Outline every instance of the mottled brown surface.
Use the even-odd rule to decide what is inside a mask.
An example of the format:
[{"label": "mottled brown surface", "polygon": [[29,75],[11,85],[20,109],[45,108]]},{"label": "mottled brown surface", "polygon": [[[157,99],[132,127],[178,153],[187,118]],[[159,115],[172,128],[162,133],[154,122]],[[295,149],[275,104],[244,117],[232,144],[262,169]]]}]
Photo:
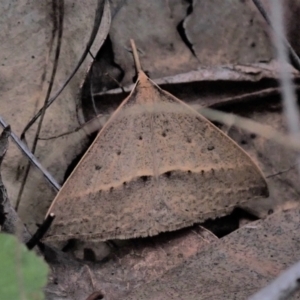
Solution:
[{"label": "mottled brown surface", "polygon": [[[51,255],[47,255],[47,261],[53,266],[53,271],[46,295],[47,299],[80,300],[84,299],[95,291],[101,291],[105,300],[117,300],[129,294],[132,290],[160,277],[167,271],[182,264],[189,258],[205,250],[208,245],[219,240],[213,234],[199,226],[194,227],[172,232],[164,233],[152,238],[146,238],[131,240],[128,241],[126,246],[116,249],[111,249],[111,256],[102,261],[92,262],[88,262],[72,260],[70,255],[64,255],[56,253],[56,259]],[[95,241],[94,246],[98,245]]]},{"label": "mottled brown surface", "polygon": [[[299,208],[290,211],[277,213],[265,220],[258,221],[238,230],[209,246],[204,250],[178,267],[169,271],[159,278],[151,283],[146,284],[136,289],[130,296],[122,299],[141,300],[169,300],[186,299],[190,300],[209,299],[219,300],[236,299],[246,299],[266,285],[284,270],[299,260],[300,252],[299,222],[300,214]],[[300,292],[288,299],[300,299]]]},{"label": "mottled brown surface", "polygon": [[230,63],[243,63],[256,62],[272,58],[272,50],[270,40],[268,34],[268,28],[260,15],[251,0],[245,0],[241,1],[233,0],[226,1],[220,0],[213,0],[209,1],[203,0],[197,0],[193,2],[193,12],[184,20],[184,26],[187,37],[192,45],[194,51],[199,60],[201,65],[218,65]]},{"label": "mottled brown surface", "polygon": [[59,193],[48,211],[56,214],[56,218],[46,238],[47,241],[79,238],[84,240],[96,238],[101,240],[127,238],[152,235],[185,227],[204,220],[221,216],[232,211],[236,207],[252,199],[268,194],[266,182],[261,172],[247,154],[235,143],[208,121],[187,105],[168,93],[163,91],[141,72],[136,85],[128,98],[121,105],[101,131],[98,136]]}]

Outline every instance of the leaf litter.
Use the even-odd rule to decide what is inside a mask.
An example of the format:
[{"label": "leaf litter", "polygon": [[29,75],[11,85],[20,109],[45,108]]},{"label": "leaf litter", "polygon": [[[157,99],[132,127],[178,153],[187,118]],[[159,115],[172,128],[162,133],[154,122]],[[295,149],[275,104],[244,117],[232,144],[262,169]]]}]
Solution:
[{"label": "leaf litter", "polygon": [[[299,208],[289,211],[277,213],[264,220],[258,221],[242,228],[221,239],[216,243],[207,246],[205,250],[192,257],[183,264],[167,272],[158,279],[134,290],[126,299],[138,299],[143,300],[150,299],[163,300],[174,299],[233,299],[246,299],[265,285],[287,267],[299,259],[299,237],[298,233],[299,227]],[[299,299],[299,293],[290,299]]]},{"label": "leaf litter", "polygon": [[[6,121],[11,124],[14,132],[19,136],[26,124],[43,104],[36,99],[44,98],[45,89],[41,90],[39,85],[48,50],[48,42],[50,38],[52,29],[51,8],[48,3],[41,3],[21,1],[6,7],[2,3],[1,16],[3,41],[1,55],[1,60],[4,65],[1,72],[3,80],[1,92],[1,98],[7,100],[1,102],[1,114]],[[93,24],[96,3],[85,4],[81,1],[65,1],[65,15],[62,48],[55,82],[53,87],[53,91],[57,90],[75,66],[84,49]],[[82,66],[58,100],[47,111],[42,130],[41,135],[52,135],[61,130],[72,130],[78,126],[76,114],[76,93],[85,70],[92,59],[88,57],[84,62]],[[48,206],[55,193],[41,175],[32,167],[23,194],[19,210],[20,216],[32,230],[36,228],[35,224],[41,222]],[[43,165],[51,172],[58,182],[62,181],[65,170],[72,159],[72,155],[78,151],[88,138],[82,133],[70,137],[66,136],[63,140],[47,141],[39,141],[36,154]],[[9,152],[5,159],[3,166],[3,174],[6,179],[7,187],[13,205],[15,203],[24,172],[24,166],[27,162],[16,146],[12,144]],[[96,52],[101,45],[109,30],[109,26],[106,22],[101,28],[97,36],[91,51]],[[35,132],[35,125],[25,138],[30,146]],[[9,34],[17,38],[6,38]],[[71,146],[73,154],[69,150]]]},{"label": "leaf litter", "polygon": [[[103,260],[91,261],[76,261],[70,258],[70,254],[59,254],[55,260],[55,253],[50,248],[46,254],[46,259],[53,267],[55,271],[52,281],[48,284],[49,293],[58,293],[65,294],[65,299],[83,299],[94,291],[99,290],[103,293],[105,299],[119,299],[128,294],[133,289],[160,277],[163,273],[172,268],[183,263],[188,258],[203,250],[206,245],[218,240],[213,234],[199,226],[194,226],[193,228],[185,229],[171,233],[167,233],[148,239],[129,240],[123,247],[112,249],[110,255]],[[82,285],[82,289],[78,288],[78,284]]]},{"label": "leaf litter", "polygon": [[[260,152],[255,153],[256,148],[265,150],[263,149],[266,142],[270,150],[268,151],[276,153],[277,145],[268,144],[269,142],[259,138],[251,136],[237,129],[237,133],[233,134],[236,141],[241,144],[241,146],[246,148],[247,152],[251,148],[254,154],[258,158],[258,162],[264,170],[265,169],[269,170],[271,174],[273,174],[281,170],[285,170],[290,168],[294,161],[291,163],[288,159],[282,163],[279,156],[289,157],[290,152],[285,150],[281,151],[279,155],[275,155],[268,161],[266,157],[262,157]],[[243,111],[243,115],[249,115],[260,120],[265,121],[264,116],[268,116],[265,122],[269,122],[273,127],[277,121],[277,128],[285,129],[281,114],[281,109],[277,95],[275,95],[275,99],[267,95],[261,98],[262,105],[258,105],[258,103],[254,101],[252,106],[245,106],[253,110],[251,111]],[[291,198],[297,199],[298,195],[298,190],[297,181],[293,179],[294,170],[290,169],[289,171],[270,178],[276,179],[281,178],[277,181],[281,183],[279,186],[275,184],[271,190],[275,187],[275,192],[274,196],[276,196],[276,189],[282,192],[282,197],[276,197],[285,200]],[[224,110],[235,112],[235,109],[238,113],[238,108],[240,109],[243,105],[238,105],[232,106],[225,103]],[[231,135],[229,128],[223,127],[225,131],[229,132]],[[268,108],[261,112],[262,107]],[[72,265],[76,262],[72,260]],[[289,177],[292,173],[292,179]],[[252,157],[254,158],[256,161],[256,157]],[[281,179],[283,175],[284,179]]]},{"label": "leaf litter", "polygon": [[250,63],[268,60],[273,56],[270,40],[265,23],[253,4],[251,0],[241,1],[236,1],[234,5],[230,5],[222,0],[205,1],[201,0],[194,0],[192,6],[192,12],[185,19],[183,24],[187,38],[191,44],[196,55],[202,65],[219,65],[233,63]]}]

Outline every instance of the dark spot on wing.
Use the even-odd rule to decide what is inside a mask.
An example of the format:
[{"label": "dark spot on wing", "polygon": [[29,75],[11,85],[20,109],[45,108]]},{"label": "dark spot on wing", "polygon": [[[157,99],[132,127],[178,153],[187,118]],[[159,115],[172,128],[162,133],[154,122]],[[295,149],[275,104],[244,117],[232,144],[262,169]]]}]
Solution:
[{"label": "dark spot on wing", "polygon": [[172,177],[171,176],[171,171],[167,171],[169,172],[165,172],[164,175],[168,178]]},{"label": "dark spot on wing", "polygon": [[149,176],[141,176],[141,178],[145,183],[147,181]]}]

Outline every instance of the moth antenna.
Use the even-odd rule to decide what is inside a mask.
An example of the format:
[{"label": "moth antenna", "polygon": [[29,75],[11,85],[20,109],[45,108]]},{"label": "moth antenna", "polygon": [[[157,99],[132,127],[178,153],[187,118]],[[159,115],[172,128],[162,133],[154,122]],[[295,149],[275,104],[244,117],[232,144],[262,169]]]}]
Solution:
[{"label": "moth antenna", "polygon": [[141,70],[142,71],[141,63],[140,62],[137,49],[135,43],[133,39],[130,39],[131,46],[133,54],[133,55],[135,66],[137,72],[138,74]]}]

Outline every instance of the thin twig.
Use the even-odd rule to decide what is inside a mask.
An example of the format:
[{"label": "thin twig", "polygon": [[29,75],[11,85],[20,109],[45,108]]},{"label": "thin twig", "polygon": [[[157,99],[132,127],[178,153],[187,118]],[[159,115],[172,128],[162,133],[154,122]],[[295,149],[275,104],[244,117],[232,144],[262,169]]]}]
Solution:
[{"label": "thin twig", "polygon": [[31,238],[26,244],[27,248],[30,250],[40,243],[40,241],[43,237],[50,227],[55,217],[56,216],[52,213],[50,213],[46,218],[42,224],[40,226],[35,233]]},{"label": "thin twig", "polygon": [[95,60],[95,57],[90,50],[90,48],[88,52],[91,57],[92,57],[93,61]]},{"label": "thin twig", "polygon": [[[57,45],[55,55],[52,72],[50,79],[50,81],[47,92],[42,109],[42,113],[41,116],[36,133],[34,137],[33,143],[31,151],[34,155],[37,145],[39,136],[46,111],[46,104],[50,96],[54,82],[55,75],[57,70],[61,46],[63,31],[64,7],[64,0],[59,0],[57,6],[57,2],[55,1],[52,2],[53,6],[53,25],[52,37],[56,36],[56,32],[58,32]],[[26,167],[25,172],[20,189],[18,195],[16,203],[16,211],[18,209],[25,186],[29,173],[31,165],[29,161]],[[51,50],[49,48],[49,53]],[[50,58],[50,52],[49,55]]]},{"label": "thin twig", "polygon": [[[16,144],[19,148],[25,155],[36,168],[39,169],[47,181],[54,187],[56,191],[59,191],[61,187],[58,183],[53,177],[40,163],[37,159],[30,151],[26,145],[21,141],[15,133],[11,132],[10,135]],[[4,128],[8,126],[6,122],[0,116],[0,123]]]},{"label": "thin twig", "polygon": [[[84,51],[82,55],[74,69],[64,83],[58,90],[54,95],[54,96],[49,99],[46,104],[46,108],[48,108],[56,99],[61,93],[71,80],[76,73],[88,54],[93,43],[96,37],[101,21],[104,9],[104,6],[107,1],[108,0],[98,0],[97,2],[97,6],[93,28],[88,42]],[[21,136],[24,136],[27,131],[35,122],[41,115],[44,108],[43,108],[39,110],[39,111],[29,122],[24,129]]]},{"label": "thin twig", "polygon": [[287,169],[283,170],[273,174],[266,176],[266,178],[270,178],[286,173],[293,169],[295,169],[297,167],[298,163],[295,164]]},{"label": "thin twig", "polygon": [[[285,35],[281,35],[280,38],[288,51],[291,58],[291,61],[294,67],[299,71],[300,71],[300,59],[295,51],[291,45],[288,41],[284,36]],[[274,31],[274,24],[275,23],[271,22],[271,18],[269,17],[260,0],[252,0],[255,5],[267,23]],[[272,2],[271,0],[270,4]]]},{"label": "thin twig", "polygon": [[124,88],[123,85],[120,85],[122,84],[108,73],[103,74],[106,76],[116,83],[122,91],[124,93],[126,93]]},{"label": "thin twig", "polygon": [[[282,94],[284,111],[289,132],[292,135],[299,138],[300,130],[300,123],[299,112],[295,92],[294,83],[293,85],[291,74],[288,68],[287,64],[289,60],[286,46],[282,38],[285,34],[283,21],[282,8],[280,0],[274,0],[270,3],[271,5],[271,19],[275,34],[274,35],[274,44],[276,49],[278,62],[279,60],[281,67],[279,70],[279,76],[280,82],[282,89]],[[300,166],[298,162],[300,162],[300,155],[298,155],[297,160],[297,166],[298,173],[300,176]]]},{"label": "thin twig", "polygon": [[130,39],[131,46],[134,59],[135,67],[136,67],[136,71],[138,74],[141,70],[142,71],[141,63],[140,62],[139,57],[135,43],[133,39]]},{"label": "thin twig", "polygon": [[202,108],[198,111],[204,116],[212,121],[216,121],[229,126],[235,126],[242,129],[260,136],[273,141],[281,145],[286,148],[300,152],[300,139],[294,136],[289,134],[281,133],[269,126],[261,124],[250,119],[231,114],[226,113],[212,109],[208,108]]},{"label": "thin twig", "polygon": [[93,65],[92,65],[90,74],[89,78],[90,84],[90,93],[92,105],[95,115],[96,118],[99,113],[95,103],[95,101],[93,93]]}]

